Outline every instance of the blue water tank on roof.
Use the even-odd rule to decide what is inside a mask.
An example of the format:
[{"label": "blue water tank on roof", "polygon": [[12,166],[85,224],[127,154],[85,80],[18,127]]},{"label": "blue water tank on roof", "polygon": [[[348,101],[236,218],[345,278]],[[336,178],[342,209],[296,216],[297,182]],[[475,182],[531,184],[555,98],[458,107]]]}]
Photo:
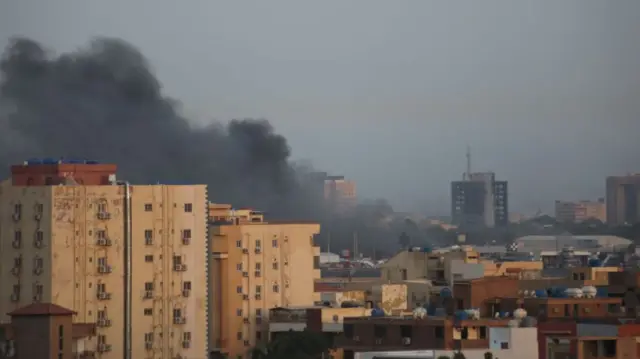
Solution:
[{"label": "blue water tank on roof", "polygon": [[371,317],[384,317],[385,315],[385,311],[379,308],[373,308],[371,312]]},{"label": "blue water tank on roof", "polygon": [[546,290],[542,289],[537,289],[539,290],[535,290],[535,293],[536,297],[543,298],[548,297],[548,294]]},{"label": "blue water tank on roof", "polygon": [[85,163],[88,164],[93,164],[91,165],[99,164],[99,162],[95,160],[86,160]]},{"label": "blue water tank on roof", "polygon": [[609,291],[608,287],[602,286],[601,287],[597,287],[596,297],[603,298],[609,297]]},{"label": "blue water tank on roof", "polygon": [[42,164],[42,160],[35,158],[31,158],[26,161],[28,165],[37,165]]},{"label": "blue water tank on roof", "polygon": [[442,288],[440,292],[440,296],[443,298],[450,298],[452,295],[451,289],[449,288]]},{"label": "blue water tank on roof", "polygon": [[455,312],[454,317],[456,320],[460,321],[464,320],[468,320],[469,316],[467,312],[462,310],[460,310]]},{"label": "blue water tank on roof", "polygon": [[602,266],[602,262],[600,259],[596,258],[591,258],[590,260],[589,258],[588,265],[590,267],[600,267]]},{"label": "blue water tank on roof", "polygon": [[43,159],[42,160],[42,164],[49,165],[59,164],[57,163],[60,162],[56,159],[52,158],[45,158]]}]

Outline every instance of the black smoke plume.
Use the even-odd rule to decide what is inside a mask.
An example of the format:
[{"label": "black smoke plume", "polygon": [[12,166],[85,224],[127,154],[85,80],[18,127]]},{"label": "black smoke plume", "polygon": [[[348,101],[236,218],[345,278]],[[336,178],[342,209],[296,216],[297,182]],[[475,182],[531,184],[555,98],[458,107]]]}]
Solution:
[{"label": "black smoke plume", "polygon": [[177,102],[163,94],[161,84],[152,72],[146,59],[138,50],[122,40],[101,38],[74,52],[53,55],[37,42],[23,38],[13,40],[5,50],[0,66],[0,166],[4,178],[10,166],[31,157],[84,158],[119,164],[119,175],[135,183],[205,183],[209,185],[210,200],[222,203],[231,203],[237,207],[250,206],[268,211],[272,216],[292,218],[317,217],[318,204],[314,194],[300,177],[305,171],[294,166],[289,159],[290,150],[285,138],[275,132],[268,121],[248,119],[212,124],[205,128],[194,128],[178,111]]}]

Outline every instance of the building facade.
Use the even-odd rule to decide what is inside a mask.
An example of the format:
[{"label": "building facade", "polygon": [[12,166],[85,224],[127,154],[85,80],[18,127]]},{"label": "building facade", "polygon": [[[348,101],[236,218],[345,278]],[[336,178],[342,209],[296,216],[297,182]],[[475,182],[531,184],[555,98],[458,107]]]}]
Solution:
[{"label": "building facade", "polygon": [[634,174],[625,176],[611,176],[606,179],[606,215],[608,224],[615,225],[629,224],[631,225],[637,223],[640,219],[640,203],[639,199],[640,193],[640,174]]},{"label": "building facade", "polygon": [[495,174],[491,172],[485,173],[473,173],[469,174],[468,179],[463,181],[454,181],[451,185],[451,202],[452,222],[454,225],[467,227],[500,227],[508,225],[509,221],[508,202],[508,183],[505,181],[496,181]]},{"label": "building facade", "polygon": [[210,346],[213,352],[224,354],[234,358],[246,356],[253,347],[268,340],[269,309],[279,307],[311,306],[320,299],[319,293],[314,293],[314,281],[320,278],[319,260],[320,248],[314,245],[314,237],[321,230],[318,223],[279,223],[248,221],[234,215],[235,212],[229,211],[226,217],[217,212],[218,222],[211,223],[210,240],[211,255],[209,268],[210,290],[209,302],[210,314]]},{"label": "building facade", "polygon": [[579,223],[588,220],[598,220],[606,224],[606,204],[603,198],[597,201],[580,201],[576,202],[568,201],[561,201],[557,200],[555,203],[555,217],[557,221],[568,223]]},{"label": "building facade", "polygon": [[47,302],[74,310],[73,322],[96,323],[97,336],[85,339],[83,345],[104,359],[119,358],[128,353],[134,358],[149,358],[204,357],[207,352],[207,282],[206,277],[207,253],[207,191],[205,185],[176,186],[162,185],[130,185],[115,180],[115,166],[90,163],[47,163],[35,161],[12,167],[13,178],[0,185],[0,285],[7,290],[0,298],[0,313],[3,321],[8,321],[6,313],[32,303]]}]

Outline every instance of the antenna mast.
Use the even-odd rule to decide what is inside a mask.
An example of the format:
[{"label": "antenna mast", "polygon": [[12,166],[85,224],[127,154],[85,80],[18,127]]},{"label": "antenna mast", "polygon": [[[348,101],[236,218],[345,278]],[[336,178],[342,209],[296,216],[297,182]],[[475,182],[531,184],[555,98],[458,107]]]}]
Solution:
[{"label": "antenna mast", "polygon": [[466,154],[466,158],[467,162],[466,171],[464,177],[465,180],[470,180],[471,178],[470,173],[471,175],[471,150],[469,145],[467,145]]}]

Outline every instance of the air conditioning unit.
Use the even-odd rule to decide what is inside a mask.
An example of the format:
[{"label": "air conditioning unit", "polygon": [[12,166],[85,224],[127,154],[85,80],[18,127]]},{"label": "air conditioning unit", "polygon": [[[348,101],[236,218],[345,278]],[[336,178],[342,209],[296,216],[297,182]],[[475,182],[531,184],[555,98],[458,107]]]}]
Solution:
[{"label": "air conditioning unit", "polygon": [[16,266],[15,266],[11,269],[11,273],[16,276],[20,275],[21,269],[20,267]]},{"label": "air conditioning unit", "polygon": [[21,219],[21,216],[20,212],[14,212],[12,216],[13,220],[17,222],[18,221]]},{"label": "air conditioning unit", "polygon": [[149,350],[153,349],[153,342],[149,341],[146,341],[145,344],[145,349]]},{"label": "air conditioning unit", "polygon": [[409,337],[403,337],[402,340],[403,345],[407,346],[410,345],[411,345],[411,338]]},{"label": "air conditioning unit", "polygon": [[100,300],[109,300],[111,298],[111,294],[107,292],[98,292],[97,294],[97,298]]},{"label": "air conditioning unit", "polygon": [[248,324],[250,323],[249,318],[243,318],[243,322],[244,324]]},{"label": "air conditioning unit", "polygon": [[97,218],[100,220],[109,220],[111,217],[109,212],[98,212],[97,214]]},{"label": "air conditioning unit", "polygon": [[40,221],[42,218],[42,213],[37,213],[34,215],[34,219],[37,221]]},{"label": "air conditioning unit", "polygon": [[16,240],[15,238],[12,242],[12,246],[14,249],[18,249],[21,248],[21,240]]},{"label": "air conditioning unit", "polygon": [[145,291],[144,295],[144,299],[152,299],[153,297],[153,291]]},{"label": "air conditioning unit", "polygon": [[112,272],[112,267],[109,265],[100,265],[102,266],[98,266],[98,272],[102,274],[107,274]]},{"label": "air conditioning unit", "polygon": [[191,240],[190,238],[183,238],[182,240],[182,244],[185,245],[189,245]]},{"label": "air conditioning unit", "polygon": [[95,324],[99,327],[107,327],[111,326],[111,320],[103,318],[102,319],[98,319],[97,323]]},{"label": "air conditioning unit", "polygon": [[248,254],[249,252],[250,251],[246,248],[243,248],[242,251],[243,254]]},{"label": "air conditioning unit", "polygon": [[190,295],[190,290],[186,289],[182,291],[182,296],[185,297],[189,297]]},{"label": "air conditioning unit", "polygon": [[249,277],[248,272],[246,272],[246,271],[242,273],[243,278],[244,277],[248,277],[248,275]]},{"label": "air conditioning unit", "polygon": [[187,269],[187,268],[186,264],[174,264],[174,270],[180,272],[186,271]]},{"label": "air conditioning unit", "polygon": [[97,244],[100,246],[110,246],[112,245],[112,241],[110,239],[106,238],[100,238],[97,240]]},{"label": "air conditioning unit", "polygon": [[187,349],[190,348],[190,341],[182,341],[182,347],[183,349]]},{"label": "air conditioning unit", "polygon": [[257,276],[258,278],[261,277],[261,272],[260,270],[256,270],[254,274],[256,278]]},{"label": "air conditioning unit", "polygon": [[37,267],[33,269],[33,273],[36,275],[39,275],[43,273],[43,268],[41,267]]},{"label": "air conditioning unit", "polygon": [[262,253],[261,252],[261,247],[256,247],[255,249],[255,253],[258,254]]},{"label": "air conditioning unit", "polygon": [[42,248],[43,246],[43,240],[41,239],[38,239],[34,240],[34,247],[38,248]]},{"label": "air conditioning unit", "polygon": [[12,302],[16,302],[19,301],[20,296],[19,293],[12,293],[11,296],[11,300]]},{"label": "air conditioning unit", "polygon": [[247,294],[243,294],[243,300],[249,300],[249,295]]},{"label": "air conditioning unit", "polygon": [[186,318],[184,317],[174,317],[173,322],[174,320],[174,324],[186,324]]},{"label": "air conditioning unit", "polygon": [[257,300],[261,300],[261,294],[255,294],[255,299]]}]

